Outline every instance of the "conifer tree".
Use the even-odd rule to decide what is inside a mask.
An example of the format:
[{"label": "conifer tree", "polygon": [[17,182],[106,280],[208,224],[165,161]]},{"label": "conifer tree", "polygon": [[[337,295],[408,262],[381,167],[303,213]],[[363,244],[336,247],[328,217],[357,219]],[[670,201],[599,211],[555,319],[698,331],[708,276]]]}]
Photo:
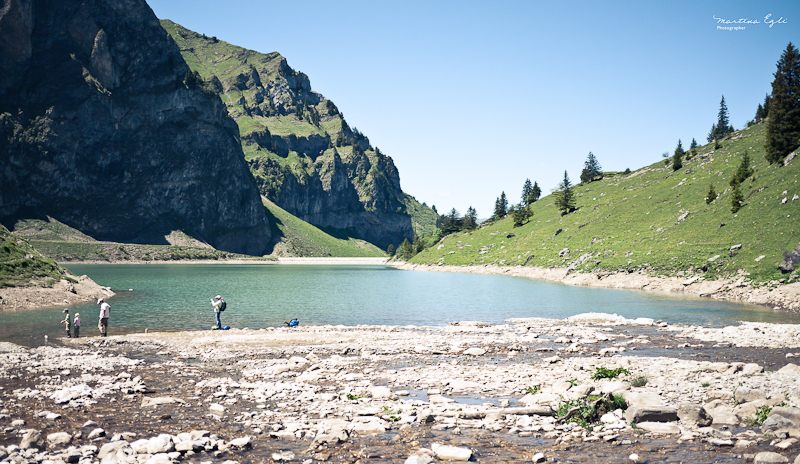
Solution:
[{"label": "conifer tree", "polygon": [[526,205],[530,204],[528,200],[531,194],[532,190],[532,185],[529,178],[524,182],[521,198],[521,204]]},{"label": "conifer tree", "polygon": [[713,183],[711,183],[710,186],[709,190],[705,198],[705,203],[709,204],[714,201],[717,197],[717,195],[715,191]]},{"label": "conifer tree", "polygon": [[789,154],[800,146],[800,54],[795,46],[790,42],[778,62],[772,85],[772,96],[769,102],[766,143],[766,158],[770,163],[781,162]]},{"label": "conifer tree", "polygon": [[508,213],[508,202],[505,194],[503,190],[500,197],[496,199],[494,214],[495,219],[501,219],[505,217]]},{"label": "conifer tree", "polygon": [[566,170],[564,173],[564,178],[554,193],[554,202],[558,210],[561,212],[562,216],[575,210],[575,198],[571,183]]},{"label": "conifer tree", "polygon": [[745,180],[753,174],[753,170],[750,167],[750,159],[749,154],[747,150],[745,150],[744,154],[739,166],[730,181],[730,185],[739,184],[743,183]]},{"label": "conifer tree", "polygon": [[684,155],[684,151],[683,149],[681,140],[679,140],[672,159],[672,167],[675,172],[681,168],[682,168],[682,159]]},{"label": "conifer tree", "polygon": [[520,204],[515,207],[511,213],[514,221],[513,227],[519,227],[523,225],[532,215],[529,207],[523,204]]},{"label": "conifer tree", "polygon": [[738,182],[733,185],[733,190],[731,200],[731,209],[732,213],[737,213],[741,208],[743,200],[744,202],[744,197],[739,187]]},{"label": "conifer tree", "polygon": [[411,244],[406,237],[404,240],[399,248],[398,247],[397,255],[400,259],[407,260],[413,257],[413,250]]},{"label": "conifer tree", "polygon": [[539,199],[541,195],[541,188],[539,187],[537,182],[535,181],[531,191],[531,193],[528,199],[528,204],[532,204],[533,203]]},{"label": "conifer tree", "polygon": [[386,251],[387,253],[390,257],[394,256],[395,252],[395,248],[393,244],[389,244]]},{"label": "conifer tree", "polygon": [[462,230],[472,230],[478,227],[478,218],[476,210],[470,205],[467,212],[463,218],[462,223]]},{"label": "conifer tree", "polygon": [[584,167],[581,174],[581,183],[587,183],[595,180],[602,175],[602,169],[596,157],[590,152],[584,164]]},{"label": "conifer tree", "polygon": [[690,145],[690,150],[695,149],[699,146],[698,145],[695,139],[694,137]]},{"label": "conifer tree", "polygon": [[712,127],[707,138],[709,142],[720,139],[733,130],[729,123],[728,111],[723,94],[720,104],[720,108],[718,114],[718,121]]}]

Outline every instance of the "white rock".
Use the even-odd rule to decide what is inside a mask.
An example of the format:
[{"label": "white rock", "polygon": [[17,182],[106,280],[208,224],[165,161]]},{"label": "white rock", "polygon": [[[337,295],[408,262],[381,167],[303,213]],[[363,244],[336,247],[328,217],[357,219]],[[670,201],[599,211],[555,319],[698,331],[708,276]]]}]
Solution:
[{"label": "white rock", "polygon": [[223,412],[225,411],[225,407],[220,404],[216,403],[212,403],[209,407],[210,410],[216,412]]},{"label": "white rock", "polygon": [[473,347],[465,350],[461,353],[464,355],[471,356],[481,356],[485,354],[486,350],[477,347]]},{"label": "white rock", "polygon": [[467,461],[471,459],[473,452],[468,448],[458,447],[447,445],[442,445],[435,442],[431,447],[431,448],[438,458],[443,460],[460,461]]},{"label": "white rock", "polygon": [[672,423],[654,422],[642,422],[637,424],[636,423],[637,427],[652,433],[667,434],[679,434],[681,431],[677,424]]}]

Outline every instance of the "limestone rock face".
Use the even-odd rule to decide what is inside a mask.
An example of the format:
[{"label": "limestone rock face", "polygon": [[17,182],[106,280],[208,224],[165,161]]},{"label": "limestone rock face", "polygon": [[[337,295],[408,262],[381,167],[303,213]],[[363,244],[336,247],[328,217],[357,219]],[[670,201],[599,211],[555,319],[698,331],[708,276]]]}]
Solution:
[{"label": "limestone rock face", "polygon": [[16,219],[52,217],[99,240],[166,244],[165,236],[178,229],[221,250],[261,255],[270,240],[270,226],[255,183],[244,159],[236,125],[229,117],[222,102],[186,76],[188,68],[179,51],[144,0],[120,0],[72,2],[49,0],[10,0],[0,12],[0,221],[12,227]]},{"label": "limestone rock face", "polygon": [[318,227],[342,231],[346,235],[366,240],[384,248],[391,244],[397,246],[406,238],[413,239],[412,223],[400,185],[399,173],[391,158],[372,145],[367,137],[349,125],[332,101],[312,90],[308,76],[291,68],[284,57],[277,53],[261,53],[241,48],[198,34],[168,20],[161,23],[185,54],[203,66],[197,70],[214,75],[210,80],[218,83],[229,114],[240,125],[242,145],[261,194],[291,214]]}]

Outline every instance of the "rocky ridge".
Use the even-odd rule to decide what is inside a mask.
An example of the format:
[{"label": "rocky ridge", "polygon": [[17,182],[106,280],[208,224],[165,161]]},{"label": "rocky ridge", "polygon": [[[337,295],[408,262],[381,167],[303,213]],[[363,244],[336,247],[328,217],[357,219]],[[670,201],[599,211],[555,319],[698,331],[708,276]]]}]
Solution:
[{"label": "rocky ridge", "polygon": [[312,89],[308,76],[291,68],[284,57],[277,53],[258,53],[191,31],[169,20],[162,20],[162,24],[181,48],[181,52],[194,71],[217,90],[231,117],[239,124],[242,145],[251,170],[262,194],[293,215],[320,228],[334,229],[371,242],[384,249],[390,244],[399,245],[404,238],[413,239],[412,221],[407,211],[398,171],[390,157],[371,145],[369,139],[357,130],[350,127],[334,103]]},{"label": "rocky ridge", "polygon": [[9,2],[0,12],[0,153],[0,220],[11,229],[19,218],[54,218],[98,240],[166,244],[166,237],[177,230],[221,250],[260,255],[270,240],[270,227],[254,180],[243,158],[236,125],[228,116],[223,104],[194,79],[174,42],[169,38],[144,0],[97,2],[60,2],[49,0]]},{"label": "rocky ridge", "polygon": [[[4,461],[124,462],[233,461],[313,462],[380,458],[384,462],[426,463],[460,460],[487,462],[540,462],[586,456],[611,462],[625,455],[633,462],[658,462],[665,452],[685,462],[775,462],[789,462],[797,457],[797,439],[800,435],[800,367],[788,361],[800,352],[796,330],[755,330],[743,325],[714,330],[714,344],[702,341],[710,329],[699,327],[674,327],[648,319],[627,320],[613,315],[587,314],[561,320],[521,319],[495,325],[465,321],[445,327],[325,326],[291,329],[233,330],[223,333],[161,333],[70,340],[68,347],[25,348],[7,344],[0,345],[0,409],[0,458]],[[584,428],[564,410],[606,395],[622,396],[627,406],[603,412]],[[627,371],[612,379],[596,375],[602,369]],[[758,350],[727,349],[742,344],[759,345]]]}]

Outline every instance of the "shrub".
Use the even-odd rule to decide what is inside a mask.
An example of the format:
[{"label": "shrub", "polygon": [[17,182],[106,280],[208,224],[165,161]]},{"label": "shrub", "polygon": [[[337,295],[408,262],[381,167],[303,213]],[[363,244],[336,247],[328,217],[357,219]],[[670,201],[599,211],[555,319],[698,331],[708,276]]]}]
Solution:
[{"label": "shrub", "polygon": [[617,378],[620,374],[630,375],[630,373],[627,369],[623,368],[610,369],[603,367],[598,367],[596,371],[593,376],[593,380],[598,380],[606,378],[613,379]]}]

